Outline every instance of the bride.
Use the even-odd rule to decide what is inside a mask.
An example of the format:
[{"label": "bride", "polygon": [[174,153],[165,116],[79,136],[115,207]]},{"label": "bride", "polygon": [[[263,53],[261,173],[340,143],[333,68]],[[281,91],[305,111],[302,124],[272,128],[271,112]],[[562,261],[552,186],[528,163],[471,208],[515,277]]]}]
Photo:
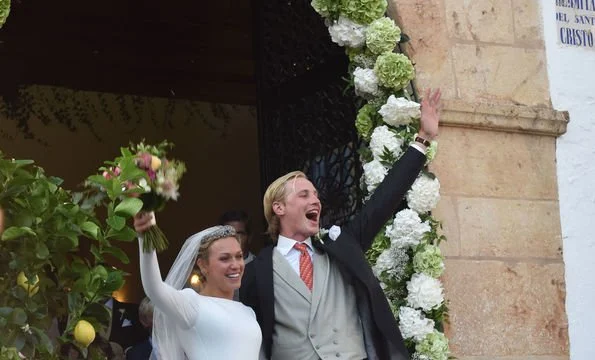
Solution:
[{"label": "bride", "polygon": [[[142,283],[146,294],[154,305],[153,336],[154,351],[158,352],[157,359],[184,359],[184,355],[190,360],[213,359],[235,359],[254,360],[258,359],[261,342],[261,331],[252,309],[238,302],[232,300],[235,289],[240,288],[244,267],[243,254],[234,229],[230,226],[215,226],[199,232],[186,240],[169,272],[165,282],[162,279],[155,251],[144,253],[139,238],[140,266]],[[155,224],[154,213],[141,213],[134,218],[134,228],[141,235]],[[203,286],[200,294],[191,289],[183,289],[196,263]]]}]

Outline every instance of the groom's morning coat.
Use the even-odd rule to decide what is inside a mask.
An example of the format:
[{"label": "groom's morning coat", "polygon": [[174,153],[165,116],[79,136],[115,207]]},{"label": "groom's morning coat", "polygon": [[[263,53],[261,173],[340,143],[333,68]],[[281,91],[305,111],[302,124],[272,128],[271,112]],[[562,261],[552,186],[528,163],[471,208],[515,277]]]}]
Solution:
[{"label": "groom's morning coat", "polygon": [[[337,264],[346,275],[353,279],[353,289],[359,310],[359,315],[366,334],[366,348],[373,346],[375,352],[374,356],[368,352],[368,358],[404,360],[410,358],[387,300],[363,253],[370,247],[375,236],[394,213],[424,165],[426,158],[419,150],[410,147],[393,167],[360,212],[348,223],[341,228],[341,233],[335,242],[326,237],[323,242],[314,240],[313,244],[318,250],[327,254],[332,263]],[[274,247],[270,246],[262,250],[255,260],[246,266],[240,291],[240,299],[244,304],[253,308],[262,331],[263,347],[267,358],[271,358],[273,343],[273,334],[275,330],[275,311],[273,257]]]}]

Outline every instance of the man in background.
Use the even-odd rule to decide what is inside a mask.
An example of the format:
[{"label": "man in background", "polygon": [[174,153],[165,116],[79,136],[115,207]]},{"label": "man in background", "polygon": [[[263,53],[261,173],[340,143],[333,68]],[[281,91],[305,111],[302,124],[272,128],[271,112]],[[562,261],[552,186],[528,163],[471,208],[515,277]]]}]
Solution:
[{"label": "man in background", "polygon": [[237,237],[240,242],[244,256],[244,260],[245,264],[250,263],[256,256],[250,251],[250,247],[252,236],[249,217],[244,211],[238,210],[229,210],[222,214],[219,219],[219,224],[232,226],[236,231]]},{"label": "man in background", "polygon": [[126,360],[147,360],[151,359],[151,353],[153,349],[152,340],[152,334],[153,314],[154,310],[153,305],[146,296],[141,302],[138,309],[139,321],[145,329],[149,332],[149,336],[141,342],[133,346],[126,351]]}]

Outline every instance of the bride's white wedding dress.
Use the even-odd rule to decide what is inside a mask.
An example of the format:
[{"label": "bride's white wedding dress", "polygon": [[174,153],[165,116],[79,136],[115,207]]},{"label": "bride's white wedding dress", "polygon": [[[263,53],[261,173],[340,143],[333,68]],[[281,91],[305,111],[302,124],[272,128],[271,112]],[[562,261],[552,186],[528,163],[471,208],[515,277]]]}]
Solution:
[{"label": "bride's white wedding dress", "polygon": [[[164,315],[168,324],[175,324],[175,329],[166,329],[170,334],[169,339],[177,342],[189,360],[204,360],[211,359],[258,360],[261,343],[261,332],[253,310],[239,302],[221,298],[200,295],[192,289],[186,289],[178,290],[162,281],[157,258],[155,251],[148,253],[144,253],[139,245],[141,277],[145,292],[152,302]],[[172,354],[162,353],[163,349],[159,348],[159,359],[178,360],[171,357]]]}]

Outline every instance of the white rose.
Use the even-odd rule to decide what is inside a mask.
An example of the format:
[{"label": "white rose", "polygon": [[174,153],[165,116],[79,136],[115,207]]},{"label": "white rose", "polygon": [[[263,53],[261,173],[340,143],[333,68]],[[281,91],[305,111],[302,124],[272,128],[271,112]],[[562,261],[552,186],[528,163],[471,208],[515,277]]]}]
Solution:
[{"label": "white rose", "polygon": [[386,104],[385,104],[380,108],[379,113],[387,124],[397,127],[397,126],[410,124],[413,119],[421,117],[420,104],[406,99],[402,97],[397,98],[392,94],[388,99]]},{"label": "white rose", "polygon": [[417,273],[412,276],[411,280],[407,282],[407,288],[408,292],[407,301],[408,305],[414,308],[420,308],[427,311],[437,308],[444,302],[443,290],[440,281],[425,274],[421,273]]},{"label": "white rose", "polygon": [[336,21],[328,28],[332,41],[341,46],[347,46],[353,48],[360,48],[365,42],[365,36],[366,26],[358,24],[343,16],[340,16],[337,22]]}]

